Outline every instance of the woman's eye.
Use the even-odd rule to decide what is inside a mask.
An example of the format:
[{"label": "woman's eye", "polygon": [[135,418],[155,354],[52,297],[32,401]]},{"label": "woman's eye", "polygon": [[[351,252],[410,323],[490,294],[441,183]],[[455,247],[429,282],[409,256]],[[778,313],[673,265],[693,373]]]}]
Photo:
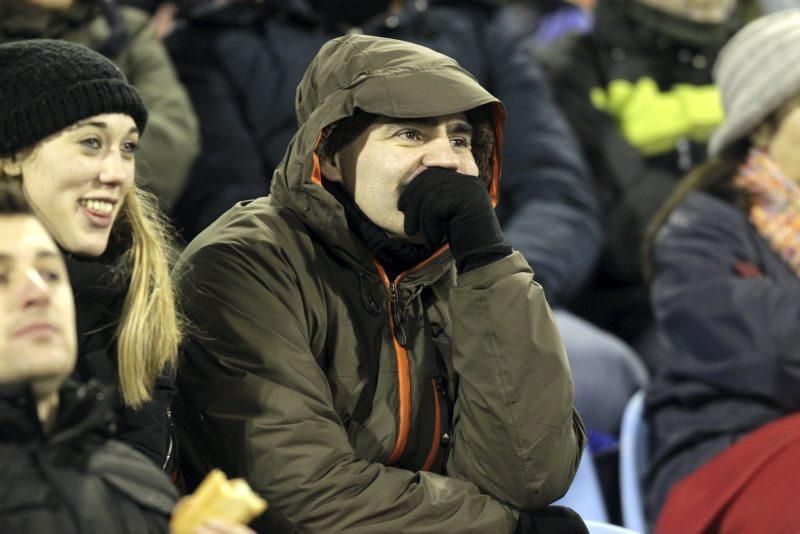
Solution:
[{"label": "woman's eye", "polygon": [[101,148],[101,141],[97,138],[89,138],[79,141],[84,146],[96,150]]},{"label": "woman's eye", "polygon": [[132,154],[136,152],[138,149],[138,143],[133,141],[127,141],[129,142],[124,142],[122,145],[122,151],[126,153]]}]

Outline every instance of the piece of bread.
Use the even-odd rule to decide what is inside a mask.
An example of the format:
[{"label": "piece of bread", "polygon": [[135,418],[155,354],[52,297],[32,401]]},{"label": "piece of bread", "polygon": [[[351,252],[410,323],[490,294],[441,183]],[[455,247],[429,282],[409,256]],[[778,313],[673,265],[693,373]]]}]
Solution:
[{"label": "piece of bread", "polygon": [[209,519],[218,519],[241,524],[247,524],[267,509],[267,502],[253,491],[243,478],[227,480],[226,476],[218,469],[213,469],[205,478],[192,495],[183,498],[175,508],[170,522],[171,532],[175,534],[190,534],[199,526]]}]

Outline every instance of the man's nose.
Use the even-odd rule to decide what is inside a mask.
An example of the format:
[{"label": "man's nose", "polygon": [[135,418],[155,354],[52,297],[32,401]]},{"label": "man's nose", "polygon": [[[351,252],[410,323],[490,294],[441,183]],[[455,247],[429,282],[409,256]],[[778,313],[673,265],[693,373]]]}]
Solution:
[{"label": "man's nose", "polygon": [[427,167],[436,167],[459,171],[460,159],[458,155],[455,151],[449,139],[439,139],[429,143],[423,156],[421,163]]},{"label": "man's nose", "polygon": [[38,270],[31,268],[26,271],[21,292],[21,299],[24,307],[37,306],[47,304],[50,299],[50,288]]}]

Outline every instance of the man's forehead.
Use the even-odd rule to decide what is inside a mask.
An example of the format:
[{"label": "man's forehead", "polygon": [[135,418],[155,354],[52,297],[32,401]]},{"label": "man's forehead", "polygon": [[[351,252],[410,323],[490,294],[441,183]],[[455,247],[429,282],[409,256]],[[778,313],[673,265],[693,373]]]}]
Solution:
[{"label": "man's forehead", "polygon": [[438,116],[411,118],[401,118],[385,116],[379,116],[376,120],[376,124],[415,124],[423,126],[434,127],[444,123],[449,126],[454,125],[462,125],[471,127],[469,120],[465,112],[460,112],[452,114]]},{"label": "man's forehead", "polygon": [[8,260],[15,257],[21,257],[28,255],[39,257],[46,257],[51,256],[60,257],[60,253],[54,242],[39,220],[32,215],[22,215],[0,216],[0,256]]}]

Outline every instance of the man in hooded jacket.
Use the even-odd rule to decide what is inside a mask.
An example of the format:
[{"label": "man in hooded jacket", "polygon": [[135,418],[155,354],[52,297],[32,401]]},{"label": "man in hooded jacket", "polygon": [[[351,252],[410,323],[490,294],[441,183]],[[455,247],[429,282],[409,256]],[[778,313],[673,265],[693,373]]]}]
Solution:
[{"label": "man in hooded jacket", "polygon": [[332,532],[497,532],[528,531],[532,522],[541,531],[582,532],[582,521],[561,509],[540,510],[567,492],[586,440],[583,426],[572,406],[573,392],[568,363],[543,291],[523,256],[506,245],[495,214],[505,113],[501,104],[450,58],[420,46],[385,38],[352,35],[332,40],[315,57],[297,90],[296,107],[300,127],[273,177],[270,196],[237,204],[188,245],[176,269],[189,321],[194,325],[178,380],[183,400],[183,426],[189,483],[211,465],[222,467],[230,476],[242,476],[270,502],[270,510],[302,530]]}]

